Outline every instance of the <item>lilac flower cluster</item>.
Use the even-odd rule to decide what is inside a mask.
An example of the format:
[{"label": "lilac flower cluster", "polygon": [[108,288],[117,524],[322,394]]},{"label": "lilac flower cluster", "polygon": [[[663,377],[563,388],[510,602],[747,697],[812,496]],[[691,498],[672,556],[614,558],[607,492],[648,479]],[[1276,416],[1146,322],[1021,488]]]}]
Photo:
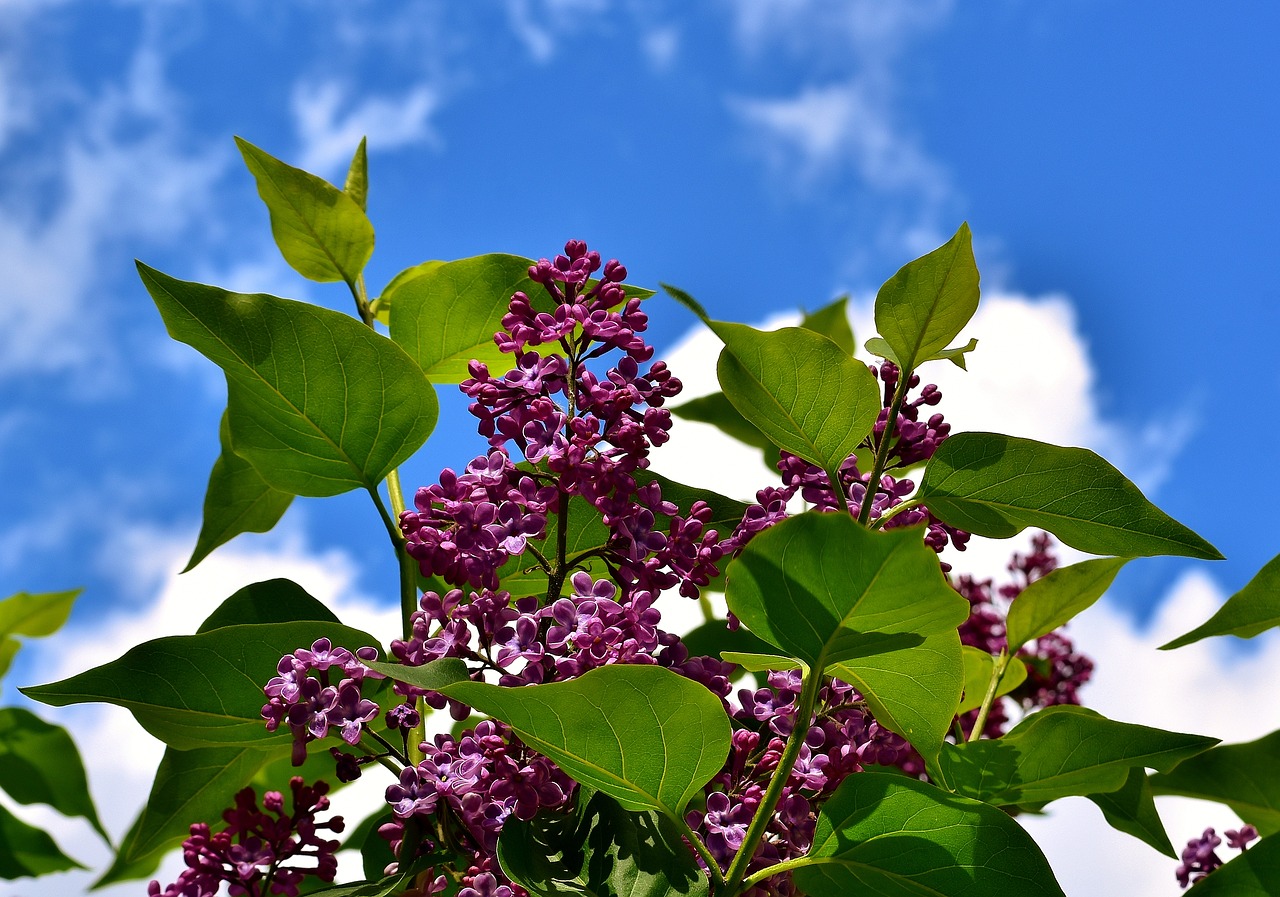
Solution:
[{"label": "lilac flower cluster", "polygon": [[[290,780],[292,811],[286,814],[281,792],[265,792],[260,811],[253,788],[245,788],[236,795],[234,807],[222,814],[226,827],[214,834],[205,823],[193,824],[181,850],[187,867],[175,882],[162,890],[158,880],[149,882],[148,897],[214,897],[223,882],[229,883],[229,894],[263,897],[268,894],[296,897],[304,878],[310,875],[331,883],[336,875],[339,841],[321,836],[322,831],[341,833],[345,827],[341,816],[320,822],[316,815],[329,808],[328,785],[322,781],[307,787],[299,776]],[[310,858],[315,865],[283,864],[301,858]]]},{"label": "lilac flower cluster", "polygon": [[[1216,848],[1221,845],[1222,839],[1216,835],[1215,829],[1211,827],[1205,829],[1201,836],[1189,840],[1181,855],[1181,862],[1175,873],[1180,886],[1185,889],[1192,883],[1200,880],[1223,865],[1224,861],[1216,854]],[[1250,842],[1260,835],[1253,825],[1244,825],[1238,830],[1229,830],[1225,831],[1228,847],[1245,851]]]},{"label": "lilac flower cluster", "polygon": [[[298,766],[304,762],[309,741],[326,737],[331,729],[336,730],[347,744],[356,745],[360,740],[362,727],[379,713],[378,705],[362,696],[361,685],[365,678],[380,679],[385,677],[365,667],[361,660],[377,660],[377,649],[370,647],[360,648],[354,653],[345,648],[333,646],[328,638],[315,640],[310,649],[300,649],[281,658],[277,668],[278,673],[263,689],[269,700],[261,709],[269,731],[274,733],[282,723],[287,723],[293,734],[293,765]],[[331,682],[336,673],[342,677],[335,683]]]}]

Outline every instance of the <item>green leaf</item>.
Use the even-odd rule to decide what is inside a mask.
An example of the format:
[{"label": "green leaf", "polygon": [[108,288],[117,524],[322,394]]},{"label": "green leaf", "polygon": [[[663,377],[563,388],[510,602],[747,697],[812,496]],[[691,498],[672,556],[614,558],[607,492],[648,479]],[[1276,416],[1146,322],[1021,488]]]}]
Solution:
[{"label": "green leaf", "polygon": [[767,465],[776,464],[780,449],[766,437],[737,410],[721,391],[712,394],[691,400],[670,409],[673,414],[684,419],[712,425],[734,439],[761,450]]},{"label": "green leaf", "polygon": [[[603,523],[600,513],[588,502],[579,496],[570,496],[568,502],[568,525],[566,531],[566,557],[571,559],[592,551],[603,550],[610,537],[610,529]],[[514,598],[535,594],[545,596],[548,586],[548,575],[539,565],[534,555],[527,552],[511,557],[498,571],[497,575],[502,589],[510,592]],[[544,546],[555,546],[559,525],[559,514],[548,514]],[[603,563],[598,560],[583,565],[595,575],[604,575]]]},{"label": "green leaf", "polygon": [[414,878],[414,873],[392,875],[377,881],[356,882],[328,887],[308,892],[308,897],[386,897],[390,895],[403,893]]},{"label": "green leaf", "polygon": [[1109,720],[1095,712],[1078,706],[1063,705],[1046,708],[1027,717],[1000,739],[975,741],[960,745],[944,745],[939,763],[947,782],[960,794],[1000,805],[1037,804],[1068,796],[1112,792],[1123,787],[1133,767],[1151,767],[1166,771],[1217,743],[1217,739],[1172,732]]},{"label": "green leaf", "polygon": [[362,212],[367,211],[368,177],[367,168],[367,137],[362,137],[350,163],[343,190],[356,204]]},{"label": "green leaf", "polygon": [[256,180],[259,194],[269,210],[273,235],[283,257],[297,272],[308,279],[323,282],[342,280],[354,284],[371,256],[374,245],[374,230],[357,199],[316,176],[287,164],[238,137],[236,141],[246,164]]},{"label": "green leaf", "polygon": [[600,895],[626,895],[630,897],[705,897],[709,892],[708,878],[699,868],[678,827],[670,820],[654,812],[631,813],[603,793],[581,788],[574,814],[544,813],[527,822],[509,816],[499,839],[497,853],[502,869],[512,881],[526,889],[534,897],[596,897]]},{"label": "green leaf", "polygon": [[845,514],[808,512],[785,520],[755,536],[728,569],[727,605],[747,628],[789,656],[805,661],[817,674],[837,661],[919,645],[925,636],[954,630],[968,615],[968,603],[947,585],[934,552],[923,544],[919,528],[871,532]]},{"label": "green leaf", "polygon": [[830,674],[854,686],[862,695],[879,723],[905,738],[929,761],[936,757],[951,726],[963,683],[963,664],[959,637],[955,629],[926,636],[921,643],[906,648],[854,658],[831,666]]},{"label": "green leaf", "polygon": [[[512,689],[465,680],[433,689],[505,722],[532,748],[549,757],[577,781],[608,793],[629,810],[655,810],[678,820],[689,801],[720,770],[730,748],[730,725],[720,700],[702,685],[661,667],[645,665],[612,665],[593,670],[574,680]],[[395,678],[419,685],[418,679],[404,676],[425,667],[405,668]]]},{"label": "green leaf", "polygon": [[1227,805],[1243,820],[1254,825],[1264,834],[1280,833],[1280,730],[1252,742],[1217,746],[1185,761],[1171,771],[1151,776],[1151,783],[1155,793],[1184,796],[1214,801]]},{"label": "green leaf", "polygon": [[880,337],[872,337],[866,341],[865,348],[874,355],[891,361],[901,368],[902,366],[895,352],[888,342]]},{"label": "green leaf", "polygon": [[165,854],[189,836],[191,824],[198,822],[216,823],[224,810],[233,805],[234,795],[247,785],[266,763],[289,753],[288,744],[269,750],[242,746],[199,748],[181,751],[167,746],[157,770],[147,802],[119,846],[110,868],[93,884],[96,888],[117,882],[146,877],[154,872]]},{"label": "green leaf", "polygon": [[871,430],[881,409],[880,389],[865,364],[850,357],[830,339],[798,327],[765,332],[741,324],[711,321],[708,326],[725,342],[717,366],[717,377],[730,403],[772,443],[829,471],[837,469]]},{"label": "green leaf", "polygon": [[228,415],[224,413],[220,426],[221,454],[214,464],[209,480],[204,501],[202,527],[191,557],[183,572],[191,570],[215,549],[241,533],[270,531],[281,518],[293,499],[293,494],[273,488],[250,463],[234,453],[231,448]]},{"label": "green leaf", "polygon": [[794,870],[793,877],[799,891],[812,897],[842,897],[853,894],[874,894],[880,897],[952,897],[981,894],[985,897],[1033,897],[1037,895],[1063,896],[1048,863],[1035,842],[1012,818],[994,807],[948,794],[928,784],[898,775],[869,771],[848,777],[821,810],[806,864]]},{"label": "green leaf", "polygon": [[386,286],[377,299],[370,304],[378,321],[389,327],[390,321],[390,314],[395,293],[404,283],[446,263],[440,260],[430,260],[400,271]]},{"label": "green leaf", "polygon": [[804,665],[801,661],[781,655],[765,653],[725,651],[721,656],[725,661],[742,667],[749,672],[763,672],[783,670],[803,669]]},{"label": "green leaf", "polygon": [[1209,620],[1187,633],[1160,647],[1162,651],[1177,648],[1211,636],[1232,635],[1242,638],[1251,638],[1280,624],[1280,554],[1270,561],[1239,591],[1230,597]]},{"label": "green leaf", "polygon": [[967,370],[966,355],[977,348],[978,340],[971,338],[969,342],[963,346],[953,347],[939,351],[923,361],[942,360],[949,360],[963,370]]},{"label": "green leaf", "polygon": [[174,338],[191,345],[224,369],[228,383],[228,412],[232,450],[253,465],[270,486],[292,494],[322,497],[361,487],[371,490],[393,469],[417,450],[432,430],[437,416],[436,394],[415,363],[399,347],[348,316],[310,305],[263,294],[234,294],[215,287],[181,281],[138,263],[139,272]]},{"label": "green leaf", "polygon": [[[964,714],[981,706],[994,671],[995,657],[980,649],[969,645],[962,646],[964,673],[963,698],[955,711],[956,715]],[[996,694],[997,698],[1010,693],[1026,680],[1027,673],[1025,664],[1015,656],[1008,664]]]},{"label": "green leaf", "polygon": [[281,657],[323,636],[352,649],[378,643],[368,633],[331,623],[311,621],[227,626],[196,635],[168,637],[149,641],[130,649],[121,658],[59,682],[19,689],[30,698],[55,706],[92,702],[110,703],[128,709],[143,728],[166,744],[179,749],[234,745],[268,747],[280,736],[267,733],[260,712],[264,702],[262,687],[271,678]]},{"label": "green leaf", "polygon": [[1097,805],[1112,828],[1135,837],[1167,856],[1176,858],[1177,856],[1155,806],[1153,792],[1145,771],[1139,767],[1130,770],[1126,783],[1119,789],[1111,792],[1085,795],[1087,799]]},{"label": "green leaf", "polygon": [[1280,879],[1280,835],[1272,835],[1257,842],[1194,885],[1188,893],[1197,897],[1274,897],[1276,884]]},{"label": "green leaf", "polygon": [[679,303],[696,315],[702,322],[710,326],[710,319],[704,307],[687,292],[672,285],[660,282],[660,287]]},{"label": "green leaf", "polygon": [[[655,482],[659,484],[663,498],[676,504],[681,515],[687,515],[693,504],[700,501],[711,507],[713,517],[706,523],[705,530],[717,529],[723,537],[736,528],[749,507],[746,503],[740,502],[710,490],[681,483],[647,470],[637,470],[633,475],[638,485],[644,486]],[[655,527],[664,531],[670,530],[671,517],[664,514],[655,514]]]},{"label": "green leaf", "polygon": [[51,837],[42,830],[26,824],[11,814],[4,806],[0,804],[0,844],[4,845],[4,850],[0,851],[0,879],[10,880],[86,867],[63,854]]},{"label": "green leaf", "polygon": [[856,350],[856,344],[852,330],[848,320],[847,310],[848,296],[846,295],[813,312],[804,314],[800,327],[818,333],[832,340],[848,355],[852,356]]},{"label": "green leaf", "polygon": [[1016,597],[1011,605],[1006,621],[1009,652],[1013,654],[1026,643],[1059,628],[1098,600],[1110,586],[1119,570],[1128,562],[1122,558],[1100,558],[1086,561],[1060,568],[1033,582]]},{"label": "green leaf", "polygon": [[448,686],[469,680],[469,675],[466,665],[460,658],[439,658],[420,666],[408,666],[397,663],[379,662],[365,662],[365,666],[395,680],[433,691],[442,691]]},{"label": "green leaf", "polygon": [[1030,526],[1048,530],[1068,545],[1091,554],[1128,557],[1170,554],[1217,560],[1223,556],[1206,541],[1147,501],[1135,486],[1106,461],[1087,449],[1062,447],[991,433],[957,433],[946,440],[929,462],[917,497],[938,517],[956,527],[985,537],[1008,538]]},{"label": "green leaf", "polygon": [[64,625],[70,614],[73,603],[81,593],[81,589],[50,593],[38,593],[18,592],[0,602],[0,639],[13,636],[40,637],[51,635]]},{"label": "green leaf", "polygon": [[62,727],[48,723],[26,710],[18,707],[0,707],[0,788],[20,804],[46,804],[66,816],[85,818],[108,844],[110,839],[98,818],[89,790],[81,757],[72,738]]},{"label": "green leaf", "polygon": [[876,297],[874,317],[879,334],[892,348],[900,366],[909,371],[935,356],[956,337],[977,309],[979,298],[979,275],[973,255],[971,234],[968,225],[964,222],[950,241],[937,249],[905,265],[881,287]]},{"label": "green leaf", "polygon": [[22,644],[16,639],[10,638],[5,638],[0,641],[0,680],[6,675],[11,665],[13,660]]},{"label": "green leaf", "polygon": [[745,628],[729,629],[725,620],[707,620],[680,638],[691,657],[707,656],[712,657],[722,657],[725,652],[744,654],[773,654],[773,647]]},{"label": "green leaf", "polygon": [[199,627],[197,634],[228,626],[269,623],[286,623],[298,621],[318,621],[339,623],[338,618],[321,602],[310,595],[298,584],[290,580],[278,578],[244,586],[222,602]]}]

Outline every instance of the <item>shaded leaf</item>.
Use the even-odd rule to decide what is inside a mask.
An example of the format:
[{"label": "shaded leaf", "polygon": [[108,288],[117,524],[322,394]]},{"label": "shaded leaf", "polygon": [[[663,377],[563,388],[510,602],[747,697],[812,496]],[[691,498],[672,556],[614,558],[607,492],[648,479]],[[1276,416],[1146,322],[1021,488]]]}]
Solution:
[{"label": "shaded leaf", "polygon": [[968,322],[977,309],[979,298],[979,275],[973,254],[971,232],[965,222],[947,243],[922,257],[906,264],[880,288],[876,297],[874,315],[879,334],[892,348],[900,366],[911,371],[944,349]]},{"label": "shaded leaf", "polygon": [[1168,554],[1221,560],[1221,553],[1199,536],[1152,505],[1133,484],[1102,458],[1087,449],[1062,447],[991,433],[957,433],[945,441],[929,462],[917,497],[938,517],[956,527],[985,537],[1008,538],[1030,526],[1048,530],[1068,545],[1091,554],[1131,557]]},{"label": "shaded leaf", "polygon": [[343,191],[352,199],[362,212],[367,211],[368,178],[367,169],[367,137],[362,137],[350,163],[344,184]]},{"label": "shaded leaf", "polygon": [[1280,835],[1272,835],[1250,845],[1247,849],[1201,880],[1188,893],[1198,897],[1275,897],[1276,883],[1280,881]]},{"label": "shaded leaf", "polygon": [[821,810],[807,862],[792,873],[798,890],[813,897],[842,897],[853,894],[875,894],[881,897],[952,897],[981,894],[985,897],[1031,897],[1035,895],[1063,896],[1047,861],[1034,841],[1012,818],[994,807],[951,795],[930,785],[899,775],[867,771],[848,777]]},{"label": "shaded leaf", "polygon": [[247,166],[257,182],[258,192],[269,211],[273,235],[283,257],[302,277],[321,282],[342,280],[354,283],[372,254],[374,243],[374,231],[358,200],[319,177],[289,165],[238,137],[236,141]]},{"label": "shaded leaf", "polygon": [[[995,668],[995,657],[974,646],[964,645],[962,649],[964,673],[963,698],[954,713],[960,715],[980,707],[983,701]],[[996,693],[997,697],[1008,694],[1025,681],[1027,674],[1026,665],[1016,657],[1011,657]]]},{"label": "shaded leaf", "polygon": [[222,602],[206,619],[197,630],[197,634],[228,626],[267,623],[285,623],[297,621],[320,621],[339,623],[338,618],[321,602],[310,595],[298,584],[290,580],[280,578],[245,585]]},{"label": "shaded leaf", "polygon": [[1169,772],[1153,775],[1150,782],[1156,794],[1180,795],[1223,803],[1264,834],[1280,833],[1280,730],[1248,743],[1219,745],[1187,760]]},{"label": "shaded leaf", "polygon": [[705,656],[720,657],[726,652],[758,654],[768,654],[773,652],[773,647],[745,628],[729,629],[726,620],[710,620],[701,624],[680,638],[691,657]]},{"label": "shaded leaf", "polygon": [[804,314],[800,327],[820,334],[830,339],[847,354],[852,356],[856,350],[856,343],[848,318],[847,308],[848,296],[845,295],[811,313]]},{"label": "shaded leaf", "polygon": [[828,338],[798,327],[765,332],[741,324],[711,321],[708,326],[725,342],[717,366],[717,377],[726,396],[739,413],[775,445],[829,471],[837,469],[870,431],[881,408],[880,389],[865,365],[849,356]]},{"label": "shaded leaf", "polygon": [[284,736],[267,732],[260,713],[264,701],[262,687],[271,678],[281,657],[322,637],[352,649],[378,643],[370,634],[335,624],[309,621],[228,626],[196,635],[159,638],[131,648],[121,658],[59,682],[19,689],[30,698],[55,706],[92,702],[110,703],[127,708],[143,728],[168,745],[181,749],[224,745],[269,746]]},{"label": "shaded leaf", "polygon": [[388,897],[395,894],[402,894],[415,878],[414,874],[397,874],[374,881],[357,882],[331,886],[308,892],[309,897]]},{"label": "shaded leaf", "polygon": [[[655,482],[660,486],[663,498],[676,504],[679,509],[679,514],[686,517],[695,502],[702,501],[711,508],[712,514],[704,529],[717,529],[723,538],[735,529],[748,509],[749,505],[710,490],[681,483],[649,470],[638,470],[632,475],[640,487]],[[664,514],[655,514],[655,527],[665,532],[670,529],[671,517]]]},{"label": "shaded leaf", "polygon": [[4,850],[0,850],[0,879],[11,880],[23,877],[33,877],[51,873],[86,867],[64,854],[50,836],[44,831],[29,825],[12,815],[4,806],[0,804],[0,845],[4,845]]},{"label": "shaded leaf", "polygon": [[14,800],[21,804],[46,804],[66,816],[85,818],[108,844],[110,839],[98,818],[89,790],[81,757],[71,736],[60,726],[48,723],[23,708],[4,707],[0,709],[0,787]]},{"label": "shaded leaf", "polygon": [[716,392],[709,395],[693,399],[670,409],[674,415],[688,420],[712,425],[734,439],[761,450],[767,465],[776,464],[780,449],[766,437],[737,410],[722,392]]},{"label": "shaded leaf", "polygon": [[683,843],[680,829],[670,820],[654,812],[635,813],[627,811],[605,794],[582,787],[574,814],[543,813],[527,823],[511,815],[505,824],[497,846],[498,859],[506,875],[535,897],[595,897],[599,895],[625,895],[629,897],[705,897],[709,892],[708,878],[699,868],[689,847]]},{"label": "shaded leaf", "polygon": [[1119,831],[1132,835],[1167,856],[1176,858],[1177,856],[1155,806],[1153,792],[1145,771],[1139,767],[1130,770],[1126,783],[1119,789],[1111,792],[1085,795],[1085,797],[1099,807],[1109,825]]},{"label": "shaded leaf", "polygon": [[139,272],[174,338],[191,345],[224,369],[228,383],[228,415],[232,450],[253,465],[266,482],[283,492],[321,497],[361,487],[371,490],[394,468],[420,447],[436,423],[436,394],[415,363],[399,347],[352,318],[333,311],[264,294],[234,294],[215,287],[176,280],[138,262]]},{"label": "shaded leaf", "polygon": [[1280,624],[1280,554],[1270,561],[1239,591],[1230,597],[1209,620],[1187,633],[1160,647],[1162,651],[1177,648],[1211,636],[1232,635],[1242,638],[1251,638]]},{"label": "shaded leaf", "polygon": [[999,805],[1039,804],[1067,796],[1112,792],[1123,787],[1132,768],[1151,767],[1166,771],[1217,743],[1217,739],[1172,732],[1110,720],[1089,709],[1061,704],[1031,714],[1000,739],[944,745],[939,763],[947,782],[957,793]]},{"label": "shaded leaf", "polygon": [[1031,583],[1013,600],[1006,621],[1008,648],[1011,655],[1028,642],[1059,628],[1098,600],[1110,586],[1118,572],[1128,561],[1122,558],[1099,558],[1059,568]]},{"label": "shaded leaf", "polygon": [[291,503],[293,494],[273,488],[251,464],[232,451],[227,416],[224,412],[220,426],[221,454],[213,465],[204,499],[202,524],[195,548],[183,572],[191,570],[215,549],[241,533],[270,531],[281,518]]}]

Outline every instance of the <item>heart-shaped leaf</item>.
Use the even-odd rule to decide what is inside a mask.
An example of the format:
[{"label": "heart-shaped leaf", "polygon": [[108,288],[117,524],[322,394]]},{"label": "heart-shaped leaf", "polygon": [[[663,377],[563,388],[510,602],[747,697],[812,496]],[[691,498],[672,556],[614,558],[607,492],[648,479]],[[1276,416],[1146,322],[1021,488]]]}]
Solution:
[{"label": "heart-shaped leaf", "polygon": [[1223,557],[1213,546],[1151,504],[1133,484],[1102,458],[1087,449],[1062,447],[991,433],[958,433],[944,441],[928,464],[918,496],[931,512],[949,524],[978,535],[1007,539],[1029,526],[1048,530],[1068,545],[1091,554],[1131,557],[1169,554],[1211,559]]},{"label": "heart-shaped leaf", "polygon": [[891,773],[866,771],[848,777],[821,809],[806,862],[792,872],[797,889],[812,897],[842,897],[853,894],[875,894],[884,897],[955,897],[980,894],[989,897],[1063,896],[1043,853],[1027,833],[1006,813],[985,804],[951,795],[931,785]]},{"label": "heart-shaped leaf", "polygon": [[354,284],[374,250],[374,230],[362,208],[362,199],[340,190],[321,178],[287,164],[238,137],[236,141],[247,166],[257,182],[259,194],[269,211],[273,235],[283,257],[302,276],[321,282],[342,280]]},{"label": "heart-shaped leaf", "polygon": [[998,805],[1038,804],[1069,796],[1111,792],[1122,788],[1134,767],[1151,767],[1165,771],[1215,745],[1218,739],[1172,732],[1110,720],[1086,708],[1060,704],[1032,714],[999,739],[944,745],[939,762],[946,782],[957,793]]},{"label": "heart-shaped leaf", "polygon": [[271,487],[298,495],[329,496],[360,487],[373,490],[388,473],[420,447],[434,426],[438,409],[434,391],[417,366],[398,346],[349,317],[323,308],[263,294],[236,294],[215,287],[177,280],[139,263],[138,269],[173,338],[189,344],[224,369],[228,384],[228,413],[232,450],[251,464]]},{"label": "heart-shaped leaf", "polygon": [[971,231],[964,222],[950,241],[937,249],[905,265],[881,287],[876,297],[874,317],[880,335],[893,351],[892,357],[901,368],[910,371],[944,351],[976,311],[979,300],[979,274],[973,254]]},{"label": "heart-shaped leaf", "polygon": [[143,728],[162,741],[178,749],[234,745],[267,747],[276,736],[267,732],[260,712],[264,702],[262,687],[270,679],[281,657],[322,637],[352,649],[379,643],[367,633],[332,623],[309,621],[228,626],[195,635],[160,638],[133,647],[117,660],[59,682],[19,689],[30,698],[55,706],[92,702],[110,703],[127,708]]},{"label": "heart-shaped leaf", "polygon": [[1127,560],[1122,558],[1101,558],[1086,561],[1057,569],[1033,582],[1018,595],[1011,605],[1006,621],[1008,649],[1013,654],[1026,643],[1058,628],[1094,603],[1103,595]]},{"label": "heart-shaped leaf", "polygon": [[1170,771],[1153,775],[1150,780],[1155,793],[1187,796],[1226,804],[1246,822],[1255,825],[1262,834],[1280,833],[1280,730],[1248,743],[1219,745],[1189,759]]},{"label": "heart-shaped leaf", "polygon": [[1232,635],[1242,638],[1249,638],[1280,625],[1280,554],[1261,569],[1245,587],[1235,594],[1207,621],[1198,627],[1162,646],[1161,651],[1177,648],[1211,636]]},{"label": "heart-shaped leaf", "polygon": [[626,895],[632,897],[703,897],[709,893],[709,880],[699,868],[677,825],[655,812],[634,813],[625,810],[607,794],[580,787],[575,813],[541,814],[528,823],[511,815],[504,825],[497,847],[498,860],[508,877],[535,897],[597,897],[601,895]]}]

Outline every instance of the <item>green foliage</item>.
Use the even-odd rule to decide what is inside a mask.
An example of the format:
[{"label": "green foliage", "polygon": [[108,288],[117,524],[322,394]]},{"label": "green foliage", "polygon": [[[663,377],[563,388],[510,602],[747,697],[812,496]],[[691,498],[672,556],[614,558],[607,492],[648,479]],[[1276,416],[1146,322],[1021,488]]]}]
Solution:
[{"label": "green foliage", "polygon": [[1211,636],[1232,635],[1242,638],[1251,638],[1280,624],[1280,555],[1277,555],[1260,570],[1246,586],[1236,593],[1207,621],[1198,627],[1162,646],[1161,651],[1177,648]]},{"label": "green foliage", "polygon": [[268,623],[287,623],[297,621],[316,621],[339,623],[338,618],[321,602],[310,595],[297,583],[286,579],[273,579],[244,586],[222,602],[205,620],[197,630],[198,634],[229,626]]},{"label": "green foliage", "polygon": [[373,490],[387,474],[419,448],[434,427],[437,414],[436,395],[415,362],[391,342],[346,315],[265,294],[235,294],[214,287],[177,280],[139,263],[139,272],[174,338],[189,344],[223,368],[228,381],[228,415],[231,447],[275,489],[299,495],[328,496],[358,488]]},{"label": "green foliage", "polygon": [[1215,745],[1218,739],[1178,733],[1113,721],[1082,707],[1061,704],[1031,714],[1001,738],[943,746],[939,764],[948,786],[959,794],[999,805],[1040,804],[1067,796],[1112,792],[1124,787],[1132,768],[1151,767],[1166,771]]},{"label": "green foliage", "polygon": [[5,847],[0,853],[0,879],[14,879],[85,867],[64,854],[50,836],[45,832],[21,821],[0,804],[0,844]]},{"label": "green foliage", "polygon": [[1127,557],[1158,555],[1178,555],[1209,559],[1222,559],[1216,548],[1148,502],[1134,485],[1107,462],[1087,449],[1062,447],[991,433],[958,433],[947,439],[929,462],[917,497],[938,517],[952,525],[979,535],[1005,539],[1029,527],[1044,528],[1072,547],[1093,554]]},{"label": "green foliage", "polygon": [[511,816],[505,825],[498,843],[498,857],[505,874],[535,897],[595,897],[599,895],[626,895],[630,897],[705,897],[709,892],[709,882],[682,841],[682,831],[669,819],[654,812],[629,812],[604,793],[580,787],[574,813],[541,814],[528,823]]},{"label": "green foliage", "polygon": [[1156,794],[1172,794],[1214,801],[1227,805],[1246,822],[1254,825],[1263,834],[1280,833],[1280,730],[1248,743],[1219,745],[1187,760],[1172,770],[1153,775],[1150,782]]},{"label": "green foliage", "polygon": [[709,424],[735,439],[760,450],[767,465],[771,465],[777,462],[780,450],[776,445],[738,411],[723,392],[716,392],[709,395],[690,400],[672,408],[673,415],[692,421]]},{"label": "green foliage", "polygon": [[1012,603],[1006,620],[1008,647],[1009,653],[1014,653],[1028,642],[1057,629],[1097,601],[1111,584],[1117,574],[1127,561],[1119,558],[1102,558],[1083,562],[1057,569],[1029,584]]},{"label": "green foliage", "polygon": [[848,355],[852,356],[856,351],[856,342],[848,320],[848,296],[842,296],[836,300],[810,313],[805,314],[800,325],[804,329],[818,333],[829,338]]},{"label": "green foliage", "polygon": [[1132,768],[1124,785],[1115,791],[1085,795],[1085,797],[1099,807],[1109,825],[1119,831],[1132,835],[1167,856],[1177,858],[1176,854],[1155,806],[1153,789],[1143,768]]},{"label": "green foliage", "polygon": [[[963,697],[955,712],[959,715],[977,709],[981,704],[993,674],[995,665],[995,658],[981,649],[966,644],[962,649],[964,674]],[[1015,657],[1009,663],[996,692],[997,697],[1003,696],[1014,690],[1026,680],[1027,672],[1025,664]]]},{"label": "green foliage", "polygon": [[15,707],[0,708],[0,787],[14,800],[21,804],[46,804],[64,815],[85,818],[108,843],[109,838],[99,819],[89,794],[87,781],[80,755],[71,737],[62,727],[45,722],[27,710]]},{"label": "green foliage", "polygon": [[866,771],[848,777],[820,812],[812,846],[804,864],[795,870],[794,879],[800,891],[813,897],[838,897],[864,893],[892,897],[951,897],[962,894],[981,894],[985,897],[1032,897],[1036,895],[1063,895],[1048,864],[1033,840],[1006,813],[985,804],[948,794],[932,786],[900,775]]}]

